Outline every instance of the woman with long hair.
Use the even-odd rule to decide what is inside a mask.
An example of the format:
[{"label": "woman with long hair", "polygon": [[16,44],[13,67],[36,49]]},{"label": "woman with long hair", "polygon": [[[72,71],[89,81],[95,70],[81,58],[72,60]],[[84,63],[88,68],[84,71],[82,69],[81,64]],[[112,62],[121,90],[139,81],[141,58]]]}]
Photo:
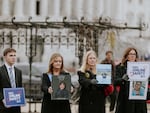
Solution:
[{"label": "woman with long hair", "polygon": [[43,74],[42,81],[42,90],[44,93],[42,104],[41,113],[71,113],[70,105],[69,100],[53,100],[51,99],[51,95],[53,92],[52,85],[51,87],[52,80],[52,76],[58,76],[56,77],[63,76],[70,76],[70,74],[69,73],[64,71],[64,65],[63,67],[64,62],[63,61],[63,57],[58,53],[54,53],[51,57],[49,63],[48,72]]},{"label": "woman with long hair", "polygon": [[137,62],[138,60],[138,53],[136,49],[134,48],[127,48],[123,56],[121,63],[116,66],[116,73],[115,80],[114,84],[121,87],[120,88],[120,89],[117,101],[117,104],[115,113],[147,113],[147,109],[146,100],[129,100],[129,87],[130,81],[127,79],[129,79],[127,73],[127,62]]},{"label": "woman with long hair", "polygon": [[106,86],[104,85],[97,84],[96,75],[96,66],[98,63],[98,61],[96,53],[92,50],[90,50],[84,55],[82,65],[78,72],[77,72],[79,77],[79,81],[81,88],[80,92],[79,107],[79,113],[105,113],[105,92],[104,90]]}]

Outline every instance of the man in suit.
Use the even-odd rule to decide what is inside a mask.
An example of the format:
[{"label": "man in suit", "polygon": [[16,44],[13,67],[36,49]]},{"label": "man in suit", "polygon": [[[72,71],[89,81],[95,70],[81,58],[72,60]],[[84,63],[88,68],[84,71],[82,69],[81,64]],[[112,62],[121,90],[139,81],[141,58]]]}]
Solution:
[{"label": "man in suit", "polygon": [[[5,103],[3,93],[3,88],[11,88],[22,87],[22,74],[21,70],[17,69],[14,65],[14,64],[16,61],[16,50],[12,48],[8,48],[4,50],[3,54],[4,62],[5,62],[4,65],[3,64],[0,68],[0,113],[21,113],[21,111],[20,107],[16,106],[18,107],[6,107],[4,103]],[[11,72],[10,70],[11,67]]]}]

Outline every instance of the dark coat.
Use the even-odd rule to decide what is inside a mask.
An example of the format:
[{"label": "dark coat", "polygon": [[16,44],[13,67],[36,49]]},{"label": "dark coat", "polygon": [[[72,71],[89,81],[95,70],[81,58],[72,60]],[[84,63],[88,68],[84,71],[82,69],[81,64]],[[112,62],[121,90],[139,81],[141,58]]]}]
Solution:
[{"label": "dark coat", "polygon": [[[113,90],[112,94],[109,95],[110,99],[110,109],[108,110],[113,111],[114,110],[116,102],[117,93],[116,86],[114,86],[114,92]],[[115,64],[113,60],[109,60],[105,58],[105,59],[101,61],[101,64],[111,64],[112,68],[111,72],[112,70],[112,84],[114,84],[115,72]]]},{"label": "dark coat", "polygon": [[80,71],[78,71],[79,78],[79,82],[81,87],[80,95],[79,104],[79,113],[105,113],[105,100],[104,87],[105,89],[104,85],[91,84],[91,79],[95,79],[96,77],[96,75],[94,75],[91,73],[86,71],[85,73],[84,73]]},{"label": "dark coat", "polygon": [[[43,74],[42,81],[42,90],[44,93],[42,104],[41,113],[71,113],[70,105],[69,100],[51,100],[51,95],[52,94],[48,93],[48,89],[51,85],[51,81],[49,79],[48,74],[44,73],[46,74]],[[70,74],[68,73],[64,73],[66,72],[62,73],[62,75],[66,75],[66,76]]]},{"label": "dark coat", "polygon": [[[5,108],[2,101],[4,99],[3,92],[3,88],[11,88],[11,85],[8,73],[5,65],[4,65],[0,67],[0,113],[9,113],[7,112],[12,113],[21,113],[20,108],[21,107],[17,107]],[[15,70],[15,77],[16,87],[22,87],[22,72],[18,69],[16,67],[14,68]],[[1,110],[6,110],[2,112]]]},{"label": "dark coat", "polygon": [[126,81],[122,79],[122,77],[125,73],[126,75],[127,70],[127,66],[126,64],[124,65],[120,64],[116,66],[116,70],[115,83],[114,81],[115,85],[120,86],[120,89],[117,102],[116,111],[115,113],[147,113],[147,109],[146,102],[145,100],[130,100],[128,99],[129,95],[129,81]]}]

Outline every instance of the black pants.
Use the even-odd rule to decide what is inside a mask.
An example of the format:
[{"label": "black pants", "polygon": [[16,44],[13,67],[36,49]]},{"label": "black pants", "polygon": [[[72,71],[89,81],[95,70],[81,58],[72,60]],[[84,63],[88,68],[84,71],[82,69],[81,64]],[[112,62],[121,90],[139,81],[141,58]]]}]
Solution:
[{"label": "black pants", "polygon": [[117,94],[116,87],[111,95],[109,95],[110,101],[110,105],[109,110],[112,111],[114,110],[116,102]]}]

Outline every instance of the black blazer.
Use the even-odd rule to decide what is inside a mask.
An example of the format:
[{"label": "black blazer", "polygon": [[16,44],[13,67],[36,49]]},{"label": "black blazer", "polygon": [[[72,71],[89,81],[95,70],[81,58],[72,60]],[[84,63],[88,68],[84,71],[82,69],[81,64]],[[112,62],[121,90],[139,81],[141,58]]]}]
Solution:
[{"label": "black blazer", "polygon": [[147,107],[146,100],[130,100],[128,99],[129,95],[129,81],[126,81],[122,79],[123,75],[126,74],[127,70],[127,64],[126,62],[123,66],[121,63],[116,66],[116,70],[115,83],[114,81],[115,85],[120,86],[120,90],[118,96],[117,102],[116,109],[115,113],[147,113]]},{"label": "black blazer", "polygon": [[[9,77],[6,66],[4,65],[3,64],[0,68],[0,108],[5,108],[2,101],[4,97],[3,94],[3,88],[11,88],[11,85]],[[20,70],[15,67],[14,66],[15,73],[15,77],[16,87],[22,87],[22,74],[21,70]]]},{"label": "black blazer", "polygon": [[78,77],[79,75],[79,81],[81,88],[80,92],[79,107],[79,113],[105,113],[105,95],[104,90],[106,86],[107,85],[92,84],[91,81],[92,79],[96,79],[96,75],[91,72],[87,70],[85,72],[79,71],[77,71]]},{"label": "black blazer", "polygon": [[[42,104],[41,111],[41,113],[71,113],[70,105],[69,100],[51,100],[51,95],[52,94],[48,93],[48,87],[52,86],[51,85],[51,81],[50,81],[47,73],[43,73],[42,80],[41,90],[44,92]],[[70,76],[70,74],[66,72],[62,72],[61,74],[66,76]]]}]

